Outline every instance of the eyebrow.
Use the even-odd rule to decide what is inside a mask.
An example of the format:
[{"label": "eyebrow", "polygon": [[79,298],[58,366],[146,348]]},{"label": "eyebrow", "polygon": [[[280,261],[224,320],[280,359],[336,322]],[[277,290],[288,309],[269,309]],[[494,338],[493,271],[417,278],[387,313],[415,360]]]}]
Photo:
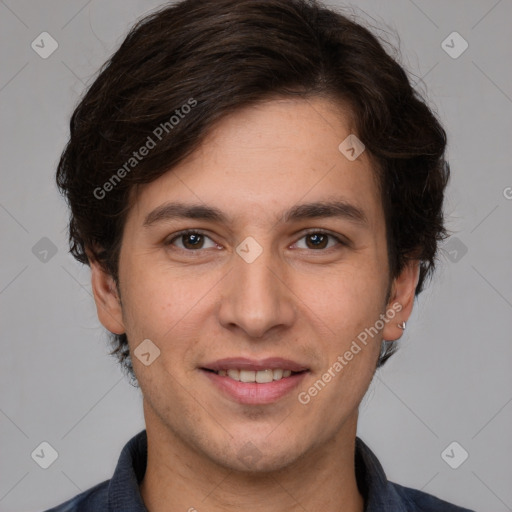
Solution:
[{"label": "eyebrow", "polygon": [[[359,225],[364,226],[368,226],[368,219],[364,211],[359,207],[344,200],[337,200],[335,201],[328,201],[314,202],[297,205],[286,211],[279,216],[279,222],[284,223],[294,222],[306,219],[325,218],[342,218]],[[203,205],[185,204],[177,202],[168,202],[159,206],[150,212],[145,218],[142,226],[149,227],[161,222],[177,219],[191,219],[206,220],[221,223],[228,223],[229,219],[219,208]]]}]

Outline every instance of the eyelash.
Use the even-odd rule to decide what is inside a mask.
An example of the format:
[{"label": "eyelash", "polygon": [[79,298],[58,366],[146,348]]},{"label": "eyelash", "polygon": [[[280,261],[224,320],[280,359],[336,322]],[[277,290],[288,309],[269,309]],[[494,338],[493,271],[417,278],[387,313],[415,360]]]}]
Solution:
[{"label": "eyelash", "polygon": [[[350,245],[339,237],[327,231],[319,229],[312,229],[305,232],[302,237],[298,239],[301,240],[307,236],[315,234],[327,236],[335,240],[339,245],[347,247],[346,246]],[[170,246],[174,244],[172,243],[181,237],[192,234],[200,235],[204,237],[208,238],[213,241],[207,234],[200,230],[192,229],[184,230],[173,235],[172,238],[165,242],[164,243],[165,246]],[[193,252],[199,252],[202,250],[200,249],[195,250],[191,249],[187,249],[177,248],[183,251],[192,253]],[[331,250],[335,247],[331,247],[326,249],[309,249],[313,251],[324,252]]]}]

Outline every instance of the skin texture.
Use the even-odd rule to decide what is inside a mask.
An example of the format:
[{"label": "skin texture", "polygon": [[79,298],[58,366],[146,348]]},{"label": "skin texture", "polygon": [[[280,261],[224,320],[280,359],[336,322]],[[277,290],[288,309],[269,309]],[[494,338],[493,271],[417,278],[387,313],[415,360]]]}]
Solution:
[{"label": "skin texture", "polygon": [[[351,132],[347,117],[339,105],[325,98],[273,99],[237,111],[220,122],[197,151],[172,170],[138,191],[126,222],[120,256],[119,287],[91,260],[93,290],[100,322],[111,332],[127,333],[135,372],[141,388],[148,438],[148,467],[140,489],[148,510],[268,511],[313,510],[362,512],[364,503],[356,485],[353,459],[359,405],[373,377],[382,339],[397,340],[404,332],[396,325],[410,316],[418,277],[418,262],[413,260],[395,280],[389,281],[384,215],[374,172],[366,152],[350,162],[337,147]],[[237,356],[254,359],[280,357],[304,364],[309,370],[299,387],[274,403],[263,405],[242,405],[221,393],[200,368],[209,361]],[[313,385],[350,346],[357,335],[376,322],[394,303],[402,309],[306,406],[296,396]],[[343,199],[361,208],[369,221],[365,226],[343,218],[315,218],[285,223],[280,221],[281,213],[298,204]],[[145,215],[167,201],[213,206],[223,211],[229,222],[192,219],[171,219],[143,228]],[[132,352],[147,337],[162,351],[152,365],[144,366]],[[255,239],[263,251],[253,263],[246,263],[235,250],[248,235]],[[304,230],[328,231],[348,244],[343,245],[332,238],[318,249]],[[174,238],[180,229],[199,229],[206,235],[196,249],[188,237]],[[241,457],[249,447],[259,455],[251,462]]]}]

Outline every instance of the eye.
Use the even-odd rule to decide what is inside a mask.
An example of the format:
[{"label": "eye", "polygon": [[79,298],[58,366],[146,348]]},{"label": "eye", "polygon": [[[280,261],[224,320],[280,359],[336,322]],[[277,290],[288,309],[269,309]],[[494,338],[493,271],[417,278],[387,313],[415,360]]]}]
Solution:
[{"label": "eye", "polygon": [[305,246],[297,248],[304,249],[310,249],[317,250],[328,249],[339,244],[346,245],[341,239],[331,234],[324,231],[311,231],[301,238],[296,244],[297,246],[300,242],[300,240],[305,240]]},{"label": "eye", "polygon": [[[208,236],[200,231],[194,230],[186,230],[172,236],[172,238],[165,242],[165,246],[173,245],[185,251],[196,251],[200,249],[219,248],[219,246]],[[307,233],[296,242],[295,246],[300,249],[324,250],[329,249],[337,245],[346,246],[347,244],[338,237],[330,233],[320,230],[315,230]]]},{"label": "eye", "polygon": [[[206,235],[198,231],[188,230],[189,231],[184,231],[175,235],[169,240],[164,245],[175,245],[181,249],[186,250],[194,250],[217,247],[217,244],[210,238]],[[210,245],[208,245],[207,241],[210,241]]]}]

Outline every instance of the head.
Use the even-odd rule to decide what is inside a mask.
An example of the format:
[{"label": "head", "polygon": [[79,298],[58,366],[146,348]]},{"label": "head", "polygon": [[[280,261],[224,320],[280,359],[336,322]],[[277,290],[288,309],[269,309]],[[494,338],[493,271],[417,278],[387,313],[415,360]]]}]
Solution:
[{"label": "head", "polygon": [[[153,415],[182,439],[188,438],[228,465],[230,438],[239,451],[249,440],[267,440],[269,465],[280,465],[332,435],[353,416],[375,370],[390,357],[402,332],[395,325],[409,316],[415,298],[433,274],[439,242],[446,236],[441,205],[450,170],[444,159],[446,135],[432,110],[411,86],[404,70],[370,31],[341,14],[308,0],[188,0],[162,8],[136,24],[89,88],[70,119],[71,136],[58,165],[57,183],[70,205],[70,249],[75,259],[91,266],[99,319],[112,335],[113,353],[140,385]],[[271,406],[240,408],[212,391],[207,373],[214,362],[227,357],[285,357],[304,366],[303,391],[311,388],[344,352],[357,353],[307,405],[289,397]],[[143,339],[150,339],[160,349],[160,357],[147,367],[132,355]],[[364,144],[364,151],[353,161],[338,146],[351,134]],[[283,418],[291,412],[313,434],[300,436]],[[362,332],[371,332],[360,354],[350,347]],[[194,426],[208,421],[209,440]],[[216,409],[230,426],[228,433],[218,421]],[[324,414],[333,407],[338,411],[327,423]],[[186,419],[172,419],[178,407]],[[205,400],[200,408],[194,400],[196,393]],[[281,424],[272,437],[266,435]]]}]

